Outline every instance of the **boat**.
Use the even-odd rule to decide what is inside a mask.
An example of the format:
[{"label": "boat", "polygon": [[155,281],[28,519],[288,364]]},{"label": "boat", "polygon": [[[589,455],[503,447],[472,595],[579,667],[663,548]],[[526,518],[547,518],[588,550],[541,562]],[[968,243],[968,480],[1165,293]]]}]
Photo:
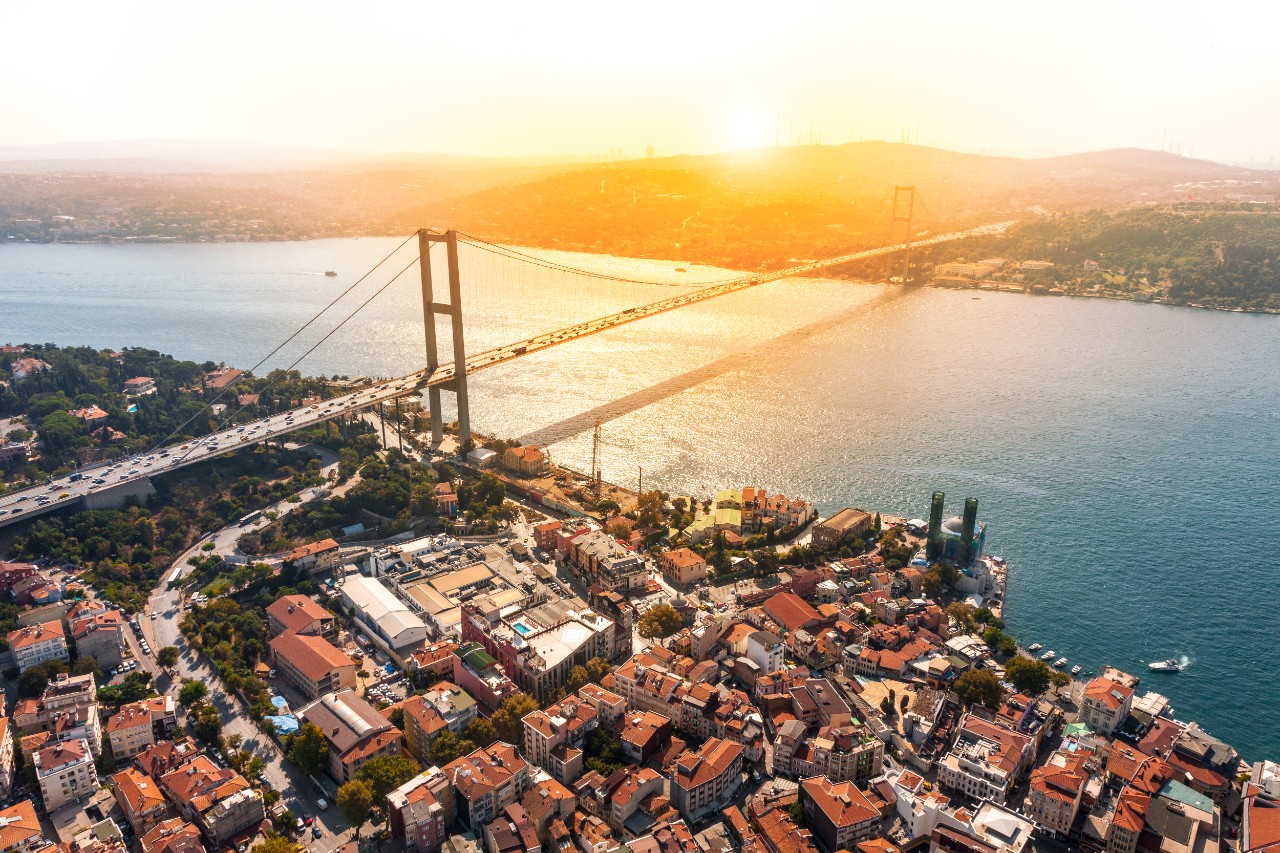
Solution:
[{"label": "boat", "polygon": [[674,271],[682,273],[687,272],[686,268],[681,267],[677,267]]},{"label": "boat", "polygon": [[337,277],[337,272],[332,270],[328,270],[323,274],[327,277]]},{"label": "boat", "polygon": [[1149,669],[1158,672],[1176,672],[1181,671],[1182,667],[1178,660],[1172,658],[1163,661],[1155,662],[1149,664]]},{"label": "boat", "polygon": [[1067,664],[1068,660],[1066,657],[1060,657],[1053,662],[1053,666],[1056,668],[1061,668]]},{"label": "boat", "polygon": [[1083,668],[1079,665],[1075,665],[1070,669],[1070,673],[1073,677],[1079,675]]},{"label": "boat", "polygon": [[1038,652],[1043,648],[1042,644],[1034,643],[1028,647],[1028,651],[1033,652]]},{"label": "boat", "polygon": [[1056,652],[1050,649],[1040,655],[1040,659],[1044,661],[1049,661],[1054,659]]}]

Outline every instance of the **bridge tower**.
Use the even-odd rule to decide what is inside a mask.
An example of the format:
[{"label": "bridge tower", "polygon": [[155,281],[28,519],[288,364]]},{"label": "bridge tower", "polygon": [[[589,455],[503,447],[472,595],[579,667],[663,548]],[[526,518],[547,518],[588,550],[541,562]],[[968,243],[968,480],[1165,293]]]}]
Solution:
[{"label": "bridge tower", "polygon": [[[472,445],[467,387],[466,361],[461,300],[461,292],[456,231],[450,230],[442,234],[425,229],[418,229],[420,268],[428,374],[438,369],[440,362],[435,321],[436,315],[443,314],[451,317],[455,378],[446,385],[428,385],[428,392],[432,443],[437,446],[443,441],[443,417],[441,409],[441,390],[446,387],[455,394],[457,402],[459,441],[464,453]],[[433,295],[433,284],[430,252],[432,245],[439,242],[445,243],[447,250],[447,264],[449,299],[448,303],[435,302]]]},{"label": "bridge tower", "polygon": [[[902,284],[908,284],[911,253],[912,225],[916,187],[912,186],[895,186],[893,209],[890,232],[891,243],[899,222],[905,223],[905,233],[904,240],[906,247],[902,277]],[[906,195],[905,214],[899,212],[902,205],[900,198]]]}]

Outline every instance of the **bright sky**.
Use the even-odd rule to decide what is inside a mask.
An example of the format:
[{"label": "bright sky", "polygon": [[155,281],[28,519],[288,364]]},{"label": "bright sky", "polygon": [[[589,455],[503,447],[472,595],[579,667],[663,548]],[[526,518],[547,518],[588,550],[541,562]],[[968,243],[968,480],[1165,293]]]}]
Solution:
[{"label": "bright sky", "polygon": [[0,55],[0,144],[151,138],[238,139],[354,150],[429,151],[477,155],[590,154],[620,148],[625,155],[696,153],[765,144],[814,131],[826,143],[900,136],[905,125],[920,129],[914,141],[942,148],[1036,154],[1121,146],[1159,148],[1163,137],[1185,154],[1225,160],[1266,159],[1280,150],[1280,55],[1274,46],[1280,7],[1267,2],[982,2],[860,2],[658,0],[567,2],[222,2],[72,2],[6,3],[0,23],[7,35]]}]

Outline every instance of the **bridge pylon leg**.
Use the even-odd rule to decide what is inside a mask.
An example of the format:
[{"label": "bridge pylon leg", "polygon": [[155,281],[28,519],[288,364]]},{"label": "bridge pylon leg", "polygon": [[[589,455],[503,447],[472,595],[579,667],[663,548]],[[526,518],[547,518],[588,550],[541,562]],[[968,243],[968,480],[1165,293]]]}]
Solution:
[{"label": "bridge pylon leg", "polygon": [[[443,234],[420,228],[419,233],[420,270],[428,373],[434,371],[440,364],[435,318],[439,313],[451,317],[455,376],[448,388],[456,394],[460,446],[465,451],[472,445],[467,388],[466,360],[461,300],[461,291],[456,231],[450,230]],[[445,242],[447,250],[447,267],[449,279],[449,303],[434,302],[430,250],[435,242]],[[443,440],[443,416],[441,406],[441,385],[429,385],[428,390],[432,444],[438,446]]]}]

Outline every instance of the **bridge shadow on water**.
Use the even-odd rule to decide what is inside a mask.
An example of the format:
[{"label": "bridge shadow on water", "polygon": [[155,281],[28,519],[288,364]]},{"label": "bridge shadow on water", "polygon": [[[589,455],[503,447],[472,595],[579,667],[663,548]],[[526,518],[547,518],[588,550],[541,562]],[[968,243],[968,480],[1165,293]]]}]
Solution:
[{"label": "bridge shadow on water", "polygon": [[549,445],[592,430],[597,419],[605,423],[636,411],[658,401],[690,389],[735,369],[754,362],[754,355],[763,358],[781,346],[794,346],[846,323],[854,318],[908,297],[915,292],[915,288],[892,287],[880,296],[853,308],[786,332],[778,336],[732,352],[709,363],[521,436],[518,440],[525,444]]}]

